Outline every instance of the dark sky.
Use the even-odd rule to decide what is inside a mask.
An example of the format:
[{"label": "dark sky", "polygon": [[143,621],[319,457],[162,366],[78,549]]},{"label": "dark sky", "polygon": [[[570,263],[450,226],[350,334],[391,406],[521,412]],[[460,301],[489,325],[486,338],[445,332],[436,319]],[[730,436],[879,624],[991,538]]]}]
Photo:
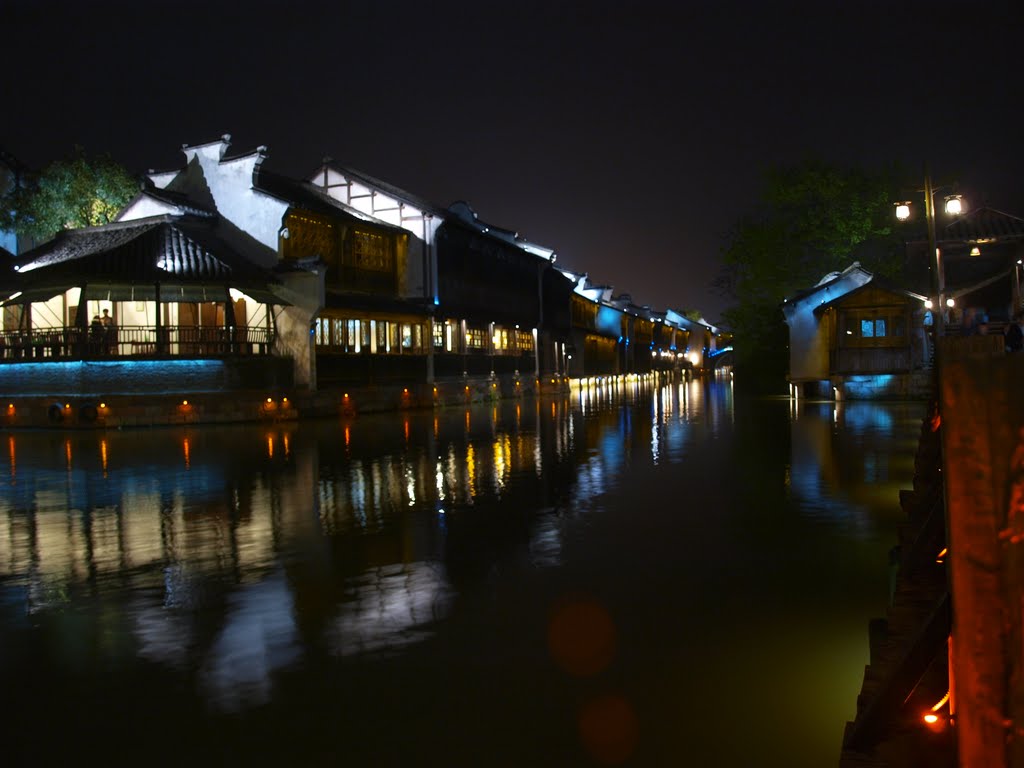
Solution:
[{"label": "dark sky", "polygon": [[179,166],[181,143],[200,143],[230,132],[235,150],[268,144],[271,168],[305,176],[327,155],[442,205],[464,199],[487,221],[557,250],[561,264],[656,308],[700,309],[714,322],[727,302],[710,288],[730,226],[756,203],[763,170],[814,154],[830,161],[875,166],[896,160],[915,173],[928,162],[937,181],[955,180],[968,201],[1024,216],[1021,102],[1021,46],[1019,16],[1008,2],[799,2],[791,3],[507,2],[256,2],[233,3],[0,0],[5,75],[1,86],[0,146],[36,168],[82,144],[89,152],[109,152],[133,171]]}]

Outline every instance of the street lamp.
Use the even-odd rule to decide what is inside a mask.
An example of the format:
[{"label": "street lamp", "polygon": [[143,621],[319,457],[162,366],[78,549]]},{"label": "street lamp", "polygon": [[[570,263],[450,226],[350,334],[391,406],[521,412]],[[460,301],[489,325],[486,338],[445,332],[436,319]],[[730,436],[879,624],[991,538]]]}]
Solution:
[{"label": "street lamp", "polygon": [[[924,197],[928,243],[930,258],[934,258],[935,269],[934,270],[933,285],[938,310],[934,315],[934,331],[936,339],[944,334],[943,307],[949,303],[944,300],[945,285],[940,252],[936,243],[934,190],[929,171],[926,166],[925,175]],[[948,215],[960,215],[964,209],[962,195],[952,194],[944,197],[944,209]],[[907,220],[910,216],[911,201],[903,201],[895,204],[897,218],[901,221]]]}]

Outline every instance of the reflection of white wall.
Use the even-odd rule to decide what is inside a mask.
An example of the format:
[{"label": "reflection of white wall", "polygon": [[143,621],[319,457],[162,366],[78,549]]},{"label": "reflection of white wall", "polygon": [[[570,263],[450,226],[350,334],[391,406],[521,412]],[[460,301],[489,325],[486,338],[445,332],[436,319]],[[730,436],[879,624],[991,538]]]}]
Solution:
[{"label": "reflection of white wall", "polygon": [[276,573],[269,578],[256,584],[247,585],[232,594],[225,626],[211,648],[208,658],[200,671],[203,686],[212,701],[222,710],[235,711],[267,702],[271,694],[271,672],[291,664],[299,654],[297,631],[294,622],[294,608],[292,596],[285,575]]},{"label": "reflection of white wall", "polygon": [[358,579],[347,585],[347,591],[354,593],[353,599],[341,604],[339,613],[329,630],[328,644],[335,654],[343,656],[410,645],[426,638],[430,633],[421,626],[441,619],[448,614],[452,601],[452,594],[447,582],[440,573],[440,566],[427,563],[413,563],[397,566],[389,566],[367,571]]}]

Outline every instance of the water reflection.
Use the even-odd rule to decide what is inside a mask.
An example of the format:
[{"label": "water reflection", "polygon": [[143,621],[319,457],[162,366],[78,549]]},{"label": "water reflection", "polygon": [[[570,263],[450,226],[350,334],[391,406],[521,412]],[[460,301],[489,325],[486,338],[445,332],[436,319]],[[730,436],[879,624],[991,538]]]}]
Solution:
[{"label": "water reflection", "polygon": [[[636,764],[667,764],[683,722],[690,754],[700,764],[778,764],[764,758],[730,763],[708,734],[733,732],[731,690],[786,690],[777,670],[806,668],[806,680],[822,680],[835,663],[836,582],[857,594],[841,663],[853,670],[846,683],[791,707],[791,721],[761,735],[769,741],[792,727],[786,765],[819,765],[834,754],[863,666],[866,589],[879,541],[885,542],[898,484],[910,478],[918,405],[735,403],[730,381],[700,379],[663,386],[637,379],[585,383],[563,399],[528,400],[315,423],[88,433],[10,433],[0,491],[0,671],[24,696],[27,711],[55,705],[40,677],[89,681],[58,698],[75,713],[120,681],[154,701],[185,695],[199,723],[211,713],[304,712],[306,727],[345,735],[343,755],[363,744],[370,756],[396,732],[440,735],[455,764],[484,746],[448,716],[453,708],[480,720],[486,737],[513,744],[514,764],[542,763],[554,753],[560,765],[590,764],[576,728],[580,688],[548,663],[545,623],[567,589],[597,596],[614,624],[620,647],[590,701],[628,687],[639,718]],[[791,756],[806,747],[800,734],[825,732],[826,750],[803,763]],[[412,736],[393,743],[394,764],[414,764],[420,753]],[[157,738],[146,712],[127,712],[125,726]],[[763,664],[750,636],[779,638]],[[386,719],[356,716],[372,702],[389,707]],[[799,644],[820,637],[814,656]],[[447,695],[448,708],[422,705]]]},{"label": "water reflection", "polygon": [[898,510],[898,492],[912,472],[916,430],[920,422],[921,406],[917,403],[838,402],[794,400],[790,405],[790,458],[789,485],[804,514],[810,517],[821,517],[845,524],[864,535],[874,535],[874,511],[881,504]]}]

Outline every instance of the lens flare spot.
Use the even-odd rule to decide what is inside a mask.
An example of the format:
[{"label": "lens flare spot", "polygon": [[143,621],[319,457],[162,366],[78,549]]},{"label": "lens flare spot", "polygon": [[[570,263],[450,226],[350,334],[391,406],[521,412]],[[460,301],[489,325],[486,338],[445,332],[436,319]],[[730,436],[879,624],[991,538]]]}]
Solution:
[{"label": "lens flare spot", "polygon": [[580,677],[588,677],[598,674],[609,664],[615,652],[616,640],[615,629],[609,614],[601,604],[590,598],[566,599],[556,606],[549,623],[548,632],[549,650],[555,662],[569,674]]},{"label": "lens flare spot", "polygon": [[584,704],[579,714],[579,732],[582,743],[587,752],[598,762],[605,765],[617,765],[626,762],[635,750],[638,738],[638,723],[632,707],[623,697],[615,695],[605,695]]}]

